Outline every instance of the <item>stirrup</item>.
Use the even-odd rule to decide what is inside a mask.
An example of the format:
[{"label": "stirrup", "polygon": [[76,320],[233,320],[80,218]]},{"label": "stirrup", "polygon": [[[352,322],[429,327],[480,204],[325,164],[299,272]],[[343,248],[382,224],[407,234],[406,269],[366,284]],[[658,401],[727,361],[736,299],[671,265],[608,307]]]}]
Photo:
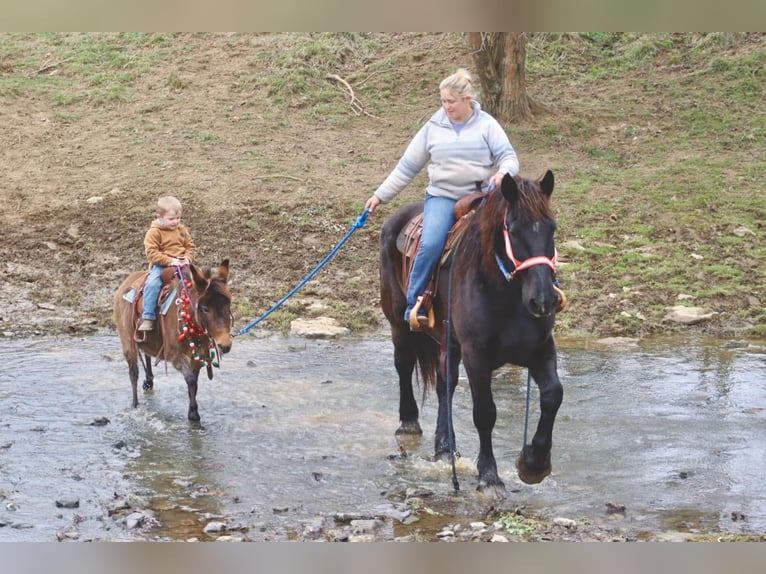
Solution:
[{"label": "stirrup", "polygon": [[556,309],[556,312],[559,313],[565,309],[567,305],[567,298],[564,292],[559,287],[554,284],[553,288],[555,292],[559,295],[559,303]]},{"label": "stirrup", "polygon": [[434,328],[435,322],[433,308],[428,308],[427,317],[418,314],[419,311],[423,303],[423,295],[417,297],[417,300],[410,313],[409,320],[409,326],[412,331],[421,331]]}]

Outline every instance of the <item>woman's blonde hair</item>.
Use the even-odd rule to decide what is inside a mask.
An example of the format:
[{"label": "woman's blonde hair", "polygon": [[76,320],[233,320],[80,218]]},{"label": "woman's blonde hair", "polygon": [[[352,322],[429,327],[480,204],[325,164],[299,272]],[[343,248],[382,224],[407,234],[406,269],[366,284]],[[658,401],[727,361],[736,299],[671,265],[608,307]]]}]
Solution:
[{"label": "woman's blonde hair", "polygon": [[475,98],[476,94],[474,89],[470,72],[464,68],[459,68],[456,72],[443,79],[439,86],[439,90],[448,90],[455,95],[459,97],[468,97]]},{"label": "woman's blonde hair", "polygon": [[180,200],[173,196],[162,196],[157,201],[156,208],[156,212],[161,215],[164,215],[170,211],[173,211],[179,214],[182,212],[182,206]]}]

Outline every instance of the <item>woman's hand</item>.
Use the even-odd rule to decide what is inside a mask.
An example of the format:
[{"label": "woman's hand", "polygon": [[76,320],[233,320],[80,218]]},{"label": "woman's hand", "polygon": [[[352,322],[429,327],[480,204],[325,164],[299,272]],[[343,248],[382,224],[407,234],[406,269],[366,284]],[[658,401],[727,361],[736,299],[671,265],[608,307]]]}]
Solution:
[{"label": "woman's hand", "polygon": [[366,202],[365,207],[368,211],[369,215],[374,214],[376,207],[382,203],[379,197],[373,194]]},{"label": "woman's hand", "polygon": [[489,180],[488,185],[488,190],[492,191],[491,190],[497,187],[498,188],[501,186],[502,180],[505,174],[499,171],[493,175]]}]

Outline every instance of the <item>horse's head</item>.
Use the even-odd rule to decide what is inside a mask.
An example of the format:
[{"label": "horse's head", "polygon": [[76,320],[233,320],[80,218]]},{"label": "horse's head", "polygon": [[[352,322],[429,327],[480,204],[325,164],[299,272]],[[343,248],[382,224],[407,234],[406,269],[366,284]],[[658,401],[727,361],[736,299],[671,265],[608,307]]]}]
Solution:
[{"label": "horse's head", "polygon": [[504,258],[511,266],[511,277],[521,282],[522,301],[529,313],[536,317],[549,317],[559,304],[559,293],[554,287],[556,256],[557,257],[554,239],[556,224],[550,205],[550,199],[554,186],[554,176],[549,169],[540,180],[532,180],[506,174],[502,181],[501,192],[508,205],[504,216],[503,245]]},{"label": "horse's head", "polygon": [[198,320],[215,342],[222,353],[228,353],[232,346],[231,331],[231,295],[227,286],[229,271],[229,260],[225,259],[220,263],[215,276],[209,270],[203,271],[194,265],[190,266],[192,276],[198,296],[196,307]]}]

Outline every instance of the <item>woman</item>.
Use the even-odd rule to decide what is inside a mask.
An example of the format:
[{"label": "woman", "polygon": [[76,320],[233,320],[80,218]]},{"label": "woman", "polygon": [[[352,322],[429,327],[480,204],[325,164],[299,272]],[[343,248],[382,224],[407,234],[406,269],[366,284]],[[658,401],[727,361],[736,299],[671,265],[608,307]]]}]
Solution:
[{"label": "woman", "polygon": [[[442,252],[448,232],[455,221],[453,210],[457,200],[481,187],[485,191],[501,184],[504,174],[516,175],[519,170],[518,159],[505,131],[491,115],[481,110],[479,102],[474,99],[475,93],[469,71],[462,69],[442,80],[439,86],[442,106],[421,128],[412,140],[395,168],[367,201],[366,207],[372,215],[379,204],[389,202],[409,184],[428,162],[429,183],[426,188],[421,242],[413,264],[406,296],[407,302],[404,320],[410,323],[410,315],[417,299],[423,292]],[[422,325],[426,322],[425,316],[418,315],[417,321]]]}]

